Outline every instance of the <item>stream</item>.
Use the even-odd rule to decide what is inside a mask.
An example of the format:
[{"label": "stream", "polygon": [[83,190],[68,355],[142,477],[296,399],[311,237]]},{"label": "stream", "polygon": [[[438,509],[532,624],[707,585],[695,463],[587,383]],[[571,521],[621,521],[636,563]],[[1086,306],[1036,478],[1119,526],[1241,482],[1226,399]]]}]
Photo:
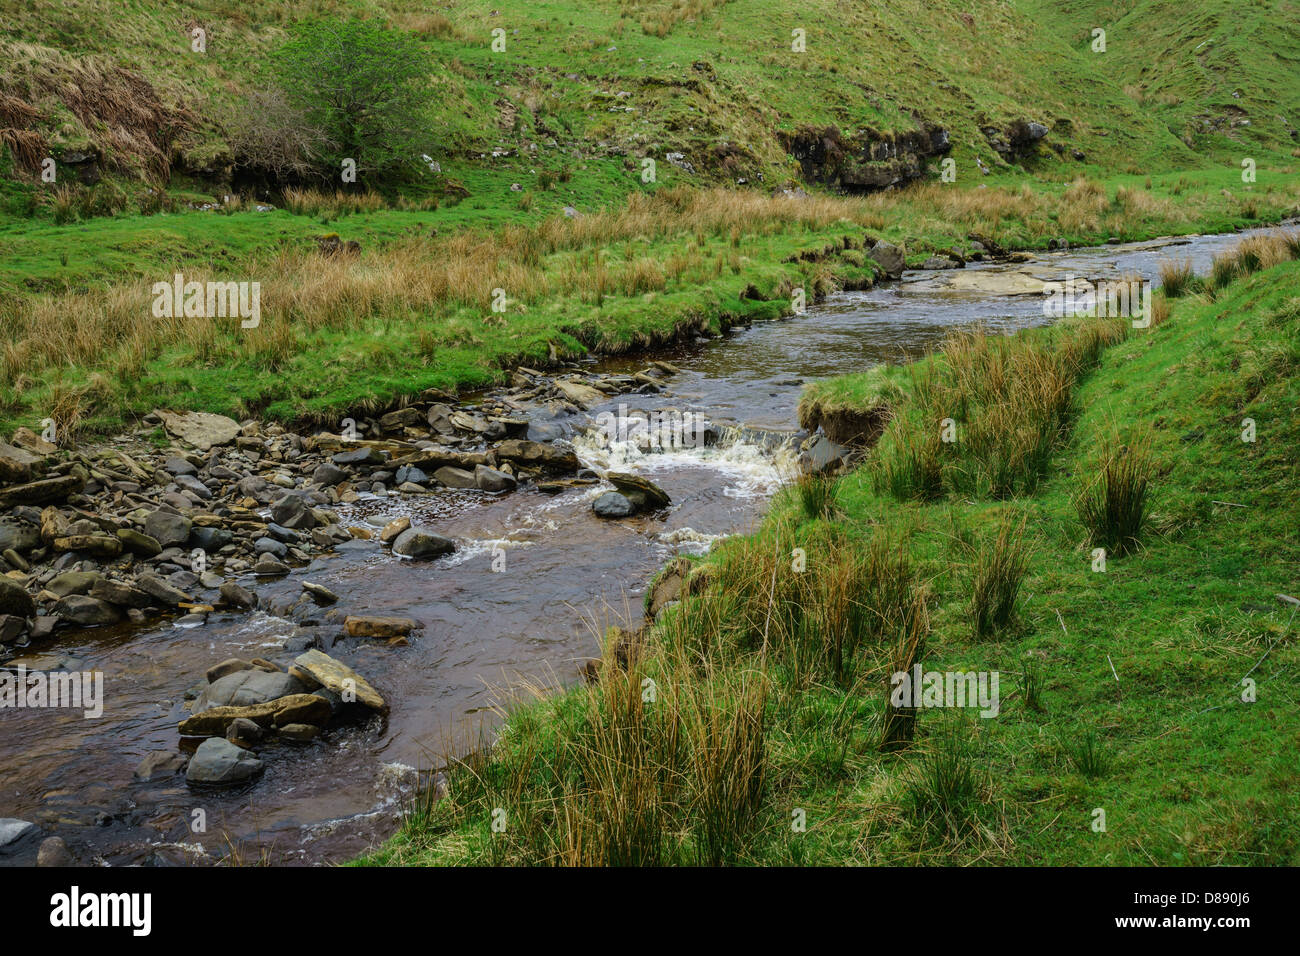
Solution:
[{"label": "stream", "polygon": [[[592,429],[573,438],[579,457],[594,468],[638,472],[660,485],[674,501],[667,513],[618,521],[597,519],[590,506],[603,487],[572,488],[553,496],[529,488],[499,497],[459,491],[365,499],[339,509],[345,525],[379,526],[403,514],[458,541],[457,553],[432,562],[408,563],[379,548],[342,551],[276,581],[243,581],[264,596],[293,598],[305,578],[331,588],[350,613],[404,616],[421,623],[407,647],[363,642],[348,659],[392,704],[389,717],[331,731],[310,744],[269,743],[262,747],[267,772],[248,787],[220,793],[191,792],[179,775],[163,784],[136,781],[132,772],[147,753],[176,750],[185,690],[212,664],[231,657],[271,656],[294,625],[265,613],[211,613],[203,626],[182,628],[167,620],[147,627],[61,632],[47,647],[104,673],[106,707],[98,720],[56,709],[6,711],[0,719],[0,816],[27,819],[67,841],[81,861],[113,865],[207,865],[232,855],[244,863],[318,864],[343,862],[388,837],[399,825],[402,806],[442,756],[488,739],[512,685],[561,686],[577,682],[581,662],[598,654],[598,635],[607,625],[638,622],[645,585],[660,566],[677,553],[703,553],[715,539],[755,528],[772,493],[797,472],[793,443],[751,444],[732,430],[711,447],[643,454],[630,444],[606,445]],[[797,316],[674,347],[654,355],[682,367],[662,394],[623,396],[590,411],[668,406],[700,412],[711,421],[794,435],[801,383],[917,356],[937,346],[950,329],[978,324],[1006,332],[1047,322],[1041,294],[1001,295],[981,282],[1012,273],[1037,279],[1114,278],[1133,272],[1154,280],[1162,258],[1189,258],[1198,273],[1207,272],[1211,256],[1239,242],[1239,234],[1175,239],[1038,254],[1029,264],[973,264],[962,270],[905,273],[903,280],[863,292],[837,293]],[[633,371],[646,365],[644,355],[597,362],[601,371]],[[205,832],[192,829],[196,809],[207,819]],[[32,862],[29,855],[0,859],[0,865]],[[504,570],[493,570],[494,556],[504,555]]]}]

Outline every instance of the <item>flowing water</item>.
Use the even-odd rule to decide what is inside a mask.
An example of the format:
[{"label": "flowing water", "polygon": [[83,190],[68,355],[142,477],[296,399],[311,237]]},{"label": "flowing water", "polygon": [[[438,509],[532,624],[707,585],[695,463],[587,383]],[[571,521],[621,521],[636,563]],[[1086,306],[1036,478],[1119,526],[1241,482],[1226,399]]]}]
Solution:
[{"label": "flowing water", "polygon": [[[270,744],[260,750],[267,772],[242,791],[198,794],[176,777],[164,784],[136,782],[132,771],[148,752],[176,749],[184,692],[211,665],[231,656],[271,656],[294,625],[267,614],[211,614],[203,626],[185,629],[171,624],[68,633],[46,648],[104,673],[106,705],[99,720],[59,710],[11,710],[0,713],[0,817],[26,818],[63,837],[80,857],[119,865],[212,863],[234,849],[245,862],[316,863],[346,860],[395,831],[402,803],[441,754],[490,734],[503,686],[572,684],[582,661],[598,653],[596,631],[639,618],[644,586],[673,554],[705,551],[713,539],[755,527],[771,494],[794,473],[791,444],[746,441],[746,432],[729,431],[716,446],[655,453],[580,432],[574,444],[582,460],[602,471],[608,467],[641,473],[666,489],[675,504],[664,515],[603,522],[590,511],[597,487],[571,489],[553,497],[528,489],[497,498],[472,492],[367,499],[345,509],[345,524],[381,524],[405,514],[458,541],[457,554],[425,564],[402,561],[376,546],[321,559],[282,580],[253,585],[264,596],[296,597],[304,577],[332,588],[348,613],[408,616],[424,625],[404,648],[365,643],[343,654],[391,703],[390,717],[337,730],[308,745]],[[799,316],[668,350],[658,356],[682,366],[663,395],[616,398],[591,414],[618,407],[690,409],[713,421],[794,435],[801,382],[911,357],[937,346],[948,329],[980,323],[1007,331],[1045,323],[1042,295],[1009,296],[980,289],[978,280],[1021,274],[1046,279],[1115,278],[1130,272],[1154,279],[1161,258],[1189,258],[1203,274],[1212,255],[1238,242],[1240,235],[1203,237],[1043,254],[1028,265],[974,265],[963,271],[907,273],[902,281],[864,292],[836,294]],[[624,371],[644,367],[642,357],[602,363],[601,370]],[[206,818],[206,832],[193,831],[196,809]],[[31,862],[28,855],[0,863]]]}]

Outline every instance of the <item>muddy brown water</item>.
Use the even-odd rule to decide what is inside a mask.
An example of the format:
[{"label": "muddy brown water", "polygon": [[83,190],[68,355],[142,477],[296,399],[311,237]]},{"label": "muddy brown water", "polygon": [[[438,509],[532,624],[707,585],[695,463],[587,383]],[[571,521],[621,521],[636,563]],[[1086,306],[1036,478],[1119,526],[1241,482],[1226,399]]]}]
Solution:
[{"label": "muddy brown water", "polygon": [[[211,864],[235,851],[244,862],[314,864],[344,861],[393,834],[423,772],[440,764],[440,754],[491,734],[500,688],[526,681],[551,685],[575,682],[579,663],[597,652],[597,628],[638,618],[646,581],[674,553],[705,551],[713,539],[755,527],[770,496],[794,471],[791,449],[728,440],[715,447],[643,454],[629,446],[603,447],[586,434],[574,444],[587,464],[639,472],[661,485],[675,502],[665,515],[614,522],[597,519],[590,510],[596,488],[571,490],[553,497],[529,489],[498,497],[469,492],[367,499],[342,510],[347,524],[374,524],[405,514],[458,541],[458,553],[431,563],[404,562],[375,546],[320,559],[280,581],[244,581],[265,597],[294,598],[305,578],[328,586],[348,612],[409,616],[423,625],[406,647],[327,645],[369,679],[391,703],[390,717],[333,730],[313,744],[264,746],[265,775],[242,790],[200,794],[175,781],[139,783],[132,771],[148,752],[176,750],[184,693],[211,664],[232,656],[271,656],[294,625],[268,614],[211,614],[203,626],[182,629],[169,621],[146,628],[67,632],[39,651],[63,653],[104,674],[105,710],[99,720],[55,709],[0,711],[0,815],[38,822],[45,835],[60,834],[83,862],[156,865]],[[669,406],[701,412],[713,421],[794,434],[801,383],[922,354],[952,328],[980,323],[1007,331],[1047,322],[1039,295],[1009,296],[949,288],[954,273],[910,272],[900,281],[866,292],[836,294],[801,316],[738,330],[720,339],[684,344],[658,354],[682,367],[663,395],[622,397],[594,410]],[[1238,234],[1041,254],[1029,268],[1041,276],[1115,277],[1132,271],[1153,279],[1161,258],[1190,258],[1199,273],[1207,270],[1211,255],[1236,243]],[[601,370],[624,371],[644,367],[646,356],[603,362]],[[36,847],[32,841],[0,864],[31,864]],[[206,818],[206,832],[194,832],[196,810]],[[971,268],[996,273],[1019,267],[980,265]]]}]

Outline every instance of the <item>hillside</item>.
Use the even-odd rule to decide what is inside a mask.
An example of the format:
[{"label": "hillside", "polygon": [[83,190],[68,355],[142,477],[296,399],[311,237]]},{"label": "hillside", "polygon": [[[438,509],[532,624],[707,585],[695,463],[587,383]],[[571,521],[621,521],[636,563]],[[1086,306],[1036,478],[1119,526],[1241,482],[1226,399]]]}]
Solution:
[{"label": "hillside", "polygon": [[[960,176],[979,176],[975,160],[994,172],[1023,167],[1056,177],[1123,171],[1147,173],[1291,149],[1300,97],[1295,67],[1300,26],[1293,2],[1256,3],[1250,17],[1231,16],[1227,1],[1143,2],[1126,11],[1102,2],[984,4],[912,0],[845,5],[825,0],[804,4],[797,15],[770,0],[634,2],[461,2],[433,9],[407,0],[384,3],[197,0],[182,13],[156,1],[79,0],[60,5],[4,0],[0,116],[8,143],[26,156],[97,157],[108,170],[138,176],[239,184],[240,147],[232,134],[250,108],[248,96],[267,84],[267,55],[298,19],[347,14],[373,18],[419,36],[430,59],[429,84],[437,90],[438,109],[428,136],[428,153],[457,176],[486,165],[531,173],[598,161],[611,182],[639,175],[639,157],[656,157],[663,181],[738,182],[775,186],[802,178],[866,189],[920,174],[949,145]],[[1090,51],[1092,26],[1108,29],[1106,53]],[[191,30],[205,30],[206,52],[191,52]],[[1025,136],[1030,122],[1048,130],[1041,144]],[[504,30],[505,51],[492,52],[493,29]],[[791,50],[795,30],[804,30],[806,53]]]}]

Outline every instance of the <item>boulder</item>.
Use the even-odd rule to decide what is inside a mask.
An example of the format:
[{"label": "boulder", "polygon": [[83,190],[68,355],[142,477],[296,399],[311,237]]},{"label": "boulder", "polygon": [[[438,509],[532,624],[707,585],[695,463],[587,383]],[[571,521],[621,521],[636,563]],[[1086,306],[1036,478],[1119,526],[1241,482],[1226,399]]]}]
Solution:
[{"label": "boulder", "polygon": [[889,278],[899,278],[906,267],[905,250],[886,241],[880,240],[871,248],[869,255],[882,269]]},{"label": "boulder", "polygon": [[33,467],[41,460],[40,456],[34,454],[29,451],[0,441],[0,484],[19,483],[25,483],[31,480]]},{"label": "boulder", "polygon": [[481,490],[491,492],[503,492],[512,490],[517,487],[517,480],[512,476],[484,465],[480,465],[475,467],[474,476],[475,485]]},{"label": "boulder", "polygon": [[845,467],[853,454],[853,449],[831,441],[824,435],[817,435],[807,449],[800,454],[799,461],[803,473],[820,474],[832,474]]},{"label": "boulder", "polygon": [[98,600],[118,606],[142,609],[152,605],[154,599],[146,592],[133,586],[120,582],[100,578],[93,583],[90,590],[89,596]]},{"label": "boulder", "polygon": [[386,455],[382,450],[369,446],[363,446],[334,454],[331,459],[334,464],[340,466],[357,466],[373,464],[382,464],[386,459]]},{"label": "boulder", "polygon": [[6,577],[0,576],[0,614],[8,614],[24,618],[34,617],[36,613],[36,606],[34,598],[25,588],[16,582]]},{"label": "boulder", "polygon": [[191,713],[197,714],[214,707],[247,707],[306,692],[307,688],[290,675],[283,672],[270,672],[250,667],[228,673],[211,682],[194,702]]},{"label": "boulder", "polygon": [[499,444],[495,450],[495,455],[498,460],[509,461],[523,467],[539,468],[546,471],[556,473],[571,473],[577,471],[579,464],[576,454],[572,451],[563,449],[551,444],[547,444],[521,439],[510,439]]},{"label": "boulder", "polygon": [[58,616],[61,621],[83,627],[109,626],[121,622],[122,614],[116,607],[102,600],[85,595],[69,595],[55,603],[52,613]]},{"label": "boulder", "polygon": [[47,456],[55,454],[58,449],[57,445],[43,438],[27,427],[21,427],[15,430],[11,440],[12,445],[38,456]]},{"label": "boulder", "polygon": [[269,577],[288,575],[291,569],[285,564],[264,553],[259,560],[255,563],[252,569],[253,573],[260,577]]},{"label": "boulder", "polygon": [[335,604],[339,599],[337,595],[329,589],[321,585],[312,582],[302,581],[302,588],[311,598],[317,605],[324,606]]},{"label": "boulder", "polygon": [[192,529],[189,541],[190,545],[201,549],[207,552],[215,552],[233,542],[233,533],[223,528],[210,526],[196,527]]},{"label": "boulder", "polygon": [[380,541],[384,544],[390,544],[411,526],[411,519],[405,516],[393,520],[387,523],[380,532]]},{"label": "boulder", "polygon": [[637,509],[634,503],[622,494],[616,491],[608,491],[596,498],[592,506],[594,513],[599,517],[611,519],[625,518],[634,515]]},{"label": "boulder", "polygon": [[146,518],[144,529],[146,535],[158,542],[161,548],[184,546],[188,541],[192,528],[192,521],[188,517],[159,509],[154,511]]},{"label": "boulder", "polygon": [[225,736],[228,741],[246,749],[250,748],[262,739],[263,733],[262,728],[254,722],[246,718],[237,718],[228,725]]},{"label": "boulder", "polygon": [[30,550],[39,546],[41,542],[40,530],[38,526],[12,515],[0,515],[0,551],[11,550],[20,553]]},{"label": "boulder", "polygon": [[458,489],[471,489],[476,488],[475,475],[468,471],[450,466],[444,466],[435,471],[433,477],[446,487]]},{"label": "boulder", "polygon": [[63,868],[75,866],[75,860],[65,841],[57,836],[51,836],[42,841],[38,850],[36,866],[43,868]]},{"label": "boulder", "polygon": [[[294,663],[313,675],[323,687],[341,696],[345,702],[354,700],[381,712],[388,712],[387,704],[374,688],[352,669],[320,651],[313,649],[298,656]],[[304,720],[300,722],[319,724],[323,721]],[[327,706],[328,702],[318,696]]]},{"label": "boulder", "polygon": [[211,491],[203,482],[193,475],[177,475],[174,479],[177,486],[184,490],[188,491],[203,500],[210,500],[213,496]]},{"label": "boulder", "polygon": [[238,658],[228,658],[210,667],[205,673],[205,678],[209,684],[214,683],[224,677],[231,674],[252,669],[254,664]]},{"label": "boulder", "polygon": [[312,482],[325,486],[337,485],[347,479],[347,473],[341,468],[332,462],[324,462],[313,471],[311,477]]},{"label": "boulder", "polygon": [[271,515],[274,522],[288,529],[309,529],[314,526],[315,520],[310,508],[301,496],[290,494],[282,497],[271,504]]},{"label": "boulder", "polygon": [[14,818],[0,818],[0,853],[12,848],[25,839],[36,834],[38,830],[37,826],[30,822]]},{"label": "boulder", "polygon": [[221,738],[211,737],[201,743],[189,763],[186,773],[186,780],[189,784],[230,786],[245,782],[260,774],[264,769],[264,764],[249,752]]},{"label": "boulder", "polygon": [[640,476],[625,473],[609,472],[605,477],[617,490],[634,503],[652,509],[664,508],[671,504],[671,499],[659,486]]},{"label": "boulder", "polygon": [[88,594],[99,580],[103,580],[103,576],[97,572],[69,571],[58,575],[47,583],[45,589],[61,598],[74,594]]},{"label": "boulder", "polygon": [[455,548],[454,542],[433,532],[411,526],[394,539],[392,549],[395,554],[418,560],[429,559],[453,552]]},{"label": "boulder", "polygon": [[255,594],[234,582],[226,582],[219,587],[220,601],[229,606],[242,609],[252,609],[257,606],[258,600]]},{"label": "boulder", "polygon": [[379,426],[385,432],[398,432],[407,427],[418,427],[426,424],[426,416],[419,409],[409,406],[385,414],[379,420]]},{"label": "boulder", "polygon": [[16,615],[8,614],[0,614],[0,645],[14,644],[28,629],[27,619]]},{"label": "boulder", "polygon": [[182,603],[192,603],[189,595],[152,573],[146,573],[136,576],[135,586],[151,596],[158,606],[173,608]]},{"label": "boulder", "polygon": [[128,528],[117,529],[116,533],[124,549],[133,554],[143,557],[153,557],[161,553],[162,545],[157,539],[147,534]]},{"label": "boulder", "polygon": [[174,436],[192,445],[201,452],[206,452],[215,446],[228,445],[240,435],[240,424],[224,416],[201,412],[188,412],[177,414],[160,411],[155,411],[163,421],[165,429]]}]

